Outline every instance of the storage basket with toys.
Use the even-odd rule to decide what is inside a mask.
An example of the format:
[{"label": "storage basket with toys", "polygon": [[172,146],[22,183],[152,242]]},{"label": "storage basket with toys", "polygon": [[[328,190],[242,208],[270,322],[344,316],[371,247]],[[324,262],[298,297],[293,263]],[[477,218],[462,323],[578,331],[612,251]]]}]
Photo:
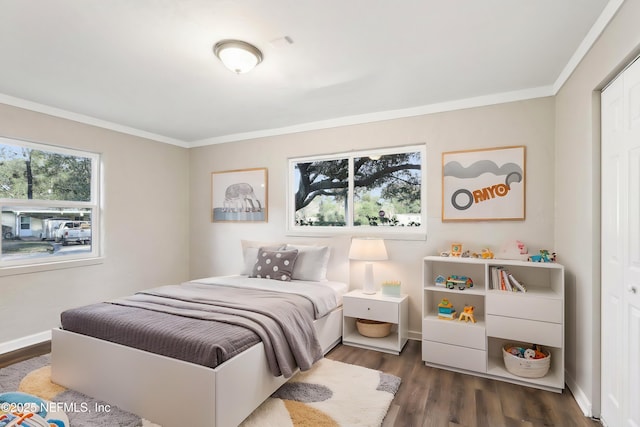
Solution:
[{"label": "storage basket with toys", "polygon": [[360,318],[356,320],[356,326],[359,333],[364,336],[372,338],[381,338],[385,337],[389,335],[391,331],[391,323],[365,319],[360,319]]},{"label": "storage basket with toys", "polygon": [[537,345],[527,346],[519,344],[505,344],[502,349],[505,366],[508,371],[513,374],[521,377],[530,378],[539,378],[543,377],[547,374],[550,367],[551,355],[549,351]]}]

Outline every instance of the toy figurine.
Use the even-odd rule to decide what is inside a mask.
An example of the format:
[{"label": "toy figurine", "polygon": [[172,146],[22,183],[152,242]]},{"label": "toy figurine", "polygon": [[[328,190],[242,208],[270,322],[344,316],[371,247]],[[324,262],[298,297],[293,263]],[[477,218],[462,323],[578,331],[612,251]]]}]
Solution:
[{"label": "toy figurine", "polygon": [[451,320],[455,319],[457,313],[456,313],[455,309],[449,300],[444,297],[438,305],[438,318],[447,320]]},{"label": "toy figurine", "polygon": [[476,323],[473,312],[474,312],[474,306],[465,306],[462,313],[460,314],[459,321],[463,321],[464,320],[466,322],[471,321],[472,323]]},{"label": "toy figurine", "polygon": [[492,259],[494,258],[494,254],[493,253],[490,249],[486,248],[483,248],[481,251],[481,257],[484,259]]},{"label": "toy figurine", "polygon": [[555,262],[556,260],[556,254],[555,252],[550,254],[548,250],[542,249],[539,255],[535,255],[529,256],[529,261],[534,262]]},{"label": "toy figurine", "polygon": [[448,289],[453,289],[457,286],[459,290],[464,290],[464,289],[473,287],[473,282],[471,278],[464,276],[451,275],[446,280],[445,284]]},{"label": "toy figurine", "polygon": [[446,282],[446,278],[443,276],[442,275],[438,275],[435,279],[435,285],[445,287]]}]

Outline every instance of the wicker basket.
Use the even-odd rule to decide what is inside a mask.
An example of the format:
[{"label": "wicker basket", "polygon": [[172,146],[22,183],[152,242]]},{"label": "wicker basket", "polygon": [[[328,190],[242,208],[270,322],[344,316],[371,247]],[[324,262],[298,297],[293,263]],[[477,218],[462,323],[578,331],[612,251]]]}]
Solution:
[{"label": "wicker basket", "polygon": [[371,320],[365,319],[357,319],[356,324],[358,332],[362,335],[367,337],[378,338],[387,337],[390,333],[392,324],[390,323]]},{"label": "wicker basket", "polygon": [[505,366],[508,371],[513,374],[521,377],[530,378],[539,378],[543,377],[547,374],[550,367],[551,355],[549,351],[545,349],[540,350],[547,356],[539,359],[527,359],[521,358],[510,353],[506,350],[512,347],[522,347],[522,345],[514,344],[506,344],[502,349]]}]

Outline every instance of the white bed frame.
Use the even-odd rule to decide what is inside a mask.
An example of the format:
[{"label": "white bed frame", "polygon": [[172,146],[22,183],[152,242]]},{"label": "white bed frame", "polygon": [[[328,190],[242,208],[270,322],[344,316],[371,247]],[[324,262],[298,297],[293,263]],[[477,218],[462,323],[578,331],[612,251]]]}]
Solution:
[{"label": "white bed frame", "polygon": [[[54,382],[138,415],[164,427],[227,427],[236,426],[287,380],[281,376],[276,378],[270,373],[262,342],[256,345],[213,369],[113,343],[60,329],[53,329],[52,334],[52,378]],[[314,325],[324,353],[339,343],[342,336],[342,308],[340,307],[321,319],[316,320]]]}]

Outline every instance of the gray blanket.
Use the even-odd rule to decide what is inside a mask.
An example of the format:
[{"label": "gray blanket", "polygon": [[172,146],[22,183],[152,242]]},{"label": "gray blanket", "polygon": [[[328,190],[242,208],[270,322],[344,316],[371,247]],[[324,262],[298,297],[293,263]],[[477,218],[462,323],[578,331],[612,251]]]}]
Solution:
[{"label": "gray blanket", "polygon": [[198,319],[217,321],[247,328],[257,334],[264,344],[267,360],[274,376],[284,375],[287,379],[292,376],[296,368],[307,370],[322,357],[322,351],[316,336],[313,321],[316,309],[310,301],[302,296],[250,289],[242,289],[209,284],[185,283],[181,285],[166,286],[140,292],[132,296],[111,301],[112,304],[134,307]]}]

